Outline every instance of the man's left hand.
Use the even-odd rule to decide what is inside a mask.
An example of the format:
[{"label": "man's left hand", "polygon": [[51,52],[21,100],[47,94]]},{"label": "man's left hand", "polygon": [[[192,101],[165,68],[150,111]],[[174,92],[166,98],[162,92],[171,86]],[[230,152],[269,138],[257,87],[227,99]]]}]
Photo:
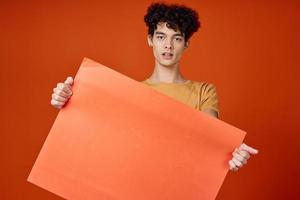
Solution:
[{"label": "man's left hand", "polygon": [[247,160],[251,157],[249,156],[252,155],[258,154],[258,150],[251,147],[243,143],[239,148],[235,149],[235,150],[232,154],[233,156],[231,160],[229,162],[230,170],[234,171],[238,171],[243,165],[247,164]]}]

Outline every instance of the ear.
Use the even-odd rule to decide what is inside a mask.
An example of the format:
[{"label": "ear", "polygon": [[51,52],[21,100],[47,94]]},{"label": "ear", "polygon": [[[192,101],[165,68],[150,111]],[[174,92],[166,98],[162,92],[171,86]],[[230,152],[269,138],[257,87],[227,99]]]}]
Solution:
[{"label": "ear", "polygon": [[153,43],[152,39],[153,39],[151,35],[148,35],[147,39],[149,47],[153,47]]},{"label": "ear", "polygon": [[190,42],[188,41],[186,42],[185,43],[185,48],[188,48]]}]

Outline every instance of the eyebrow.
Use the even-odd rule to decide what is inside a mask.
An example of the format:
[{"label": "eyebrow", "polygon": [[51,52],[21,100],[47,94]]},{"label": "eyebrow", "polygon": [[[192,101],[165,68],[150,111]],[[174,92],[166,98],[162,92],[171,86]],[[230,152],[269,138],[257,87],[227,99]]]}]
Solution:
[{"label": "eyebrow", "polygon": [[[167,35],[164,33],[159,31],[155,31],[156,35],[157,34]],[[180,33],[176,33],[172,36],[182,36],[183,38],[183,34]]]}]

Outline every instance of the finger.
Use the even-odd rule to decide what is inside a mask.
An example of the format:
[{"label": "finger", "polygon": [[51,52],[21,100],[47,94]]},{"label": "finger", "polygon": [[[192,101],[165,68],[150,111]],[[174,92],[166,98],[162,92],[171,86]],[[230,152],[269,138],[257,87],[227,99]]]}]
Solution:
[{"label": "finger", "polygon": [[234,152],[236,152],[240,151],[239,148],[235,148]]},{"label": "finger", "polygon": [[240,166],[241,168],[243,164],[238,160],[237,159],[233,157],[232,160],[236,166],[240,168]]},{"label": "finger", "polygon": [[245,158],[236,152],[233,152],[232,154],[234,158],[235,158],[243,164],[247,163],[246,162],[246,158]]},{"label": "finger", "polygon": [[236,167],[234,168],[233,169],[234,173],[235,172],[239,170],[239,169],[240,168]]},{"label": "finger", "polygon": [[70,94],[65,92],[62,90],[58,88],[54,88],[53,91],[54,93],[58,95],[63,97],[68,98],[72,95],[72,91]]},{"label": "finger", "polygon": [[55,106],[55,108],[60,109],[64,108],[62,107],[64,106]]},{"label": "finger", "polygon": [[251,154],[257,154],[258,152],[258,150],[253,148],[249,146],[244,143],[239,147],[240,150],[244,150],[250,153]]},{"label": "finger", "polygon": [[67,89],[71,90],[71,86],[69,84],[63,83],[58,83],[57,86],[57,88],[62,89]]},{"label": "finger", "polygon": [[58,95],[54,93],[52,95],[52,99],[62,102],[65,102],[69,99]]},{"label": "finger", "polygon": [[70,85],[63,83],[58,83],[57,86],[58,89],[60,89],[69,94],[72,92],[71,87]]},{"label": "finger", "polygon": [[71,86],[72,85],[74,81],[72,77],[71,76],[67,77],[67,78],[64,83],[70,85]]},{"label": "finger", "polygon": [[51,105],[55,106],[56,107],[62,106],[66,103],[63,102],[60,102],[54,99],[51,99]]},{"label": "finger", "polygon": [[53,91],[54,94],[67,98],[68,98],[72,95],[70,94],[69,94],[58,88],[54,88]]},{"label": "finger", "polygon": [[231,170],[236,167],[236,166],[232,160],[229,161],[230,170]]},{"label": "finger", "polygon": [[250,154],[246,151],[244,150],[241,150],[237,151],[238,154],[242,156],[246,159],[249,159],[250,158]]},{"label": "finger", "polygon": [[235,171],[239,170],[238,169],[238,168],[231,159],[229,162],[230,168],[230,170]]}]

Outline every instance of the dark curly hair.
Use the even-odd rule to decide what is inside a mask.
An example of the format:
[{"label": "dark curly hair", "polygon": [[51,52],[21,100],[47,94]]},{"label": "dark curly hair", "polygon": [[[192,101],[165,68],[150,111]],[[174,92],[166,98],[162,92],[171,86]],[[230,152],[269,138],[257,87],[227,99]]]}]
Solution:
[{"label": "dark curly hair", "polygon": [[167,27],[172,29],[175,31],[179,30],[184,35],[185,41],[188,41],[192,34],[198,30],[200,26],[200,22],[199,20],[198,13],[194,10],[183,5],[173,4],[168,5],[164,3],[160,3],[156,2],[157,3],[153,3],[148,7],[146,15],[144,17],[144,21],[148,28],[148,34],[153,37],[154,32],[157,28],[157,24],[163,22],[167,22]]}]

